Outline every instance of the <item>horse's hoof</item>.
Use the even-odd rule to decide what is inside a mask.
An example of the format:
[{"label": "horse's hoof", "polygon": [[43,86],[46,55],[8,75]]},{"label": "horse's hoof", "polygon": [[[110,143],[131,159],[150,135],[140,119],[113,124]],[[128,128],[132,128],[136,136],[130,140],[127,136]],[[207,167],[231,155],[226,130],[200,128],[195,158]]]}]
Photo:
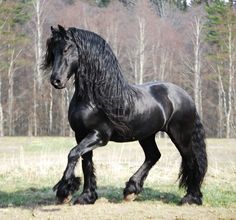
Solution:
[{"label": "horse's hoof", "polygon": [[98,197],[97,193],[95,191],[93,192],[82,193],[73,203],[75,206],[76,204],[83,205],[90,205],[95,203]]},{"label": "horse's hoof", "polygon": [[199,197],[193,196],[190,194],[185,195],[182,199],[181,198],[180,205],[190,204],[189,205],[195,204],[198,205],[202,205],[202,199]]},{"label": "horse's hoof", "polygon": [[142,190],[142,186],[138,182],[131,180],[129,180],[126,184],[126,186],[123,192],[125,202],[126,201],[132,201],[136,199],[138,195]]},{"label": "horse's hoof", "polygon": [[137,194],[133,193],[126,195],[124,198],[125,201],[128,202],[134,201],[137,197]]},{"label": "horse's hoof", "polygon": [[89,200],[89,201],[79,197],[79,198],[76,199],[73,203],[73,205],[90,205],[94,204],[96,200]]},{"label": "horse's hoof", "polygon": [[62,198],[56,197],[57,199],[56,204],[58,205],[71,203],[70,202],[72,198],[72,195],[70,195],[65,198]]},{"label": "horse's hoof", "polygon": [[80,182],[80,178],[78,177],[73,177],[67,180],[63,180],[65,179],[60,180],[53,188],[54,191],[56,191],[57,203],[58,204],[62,204],[69,203],[71,199],[73,194],[79,189]]}]

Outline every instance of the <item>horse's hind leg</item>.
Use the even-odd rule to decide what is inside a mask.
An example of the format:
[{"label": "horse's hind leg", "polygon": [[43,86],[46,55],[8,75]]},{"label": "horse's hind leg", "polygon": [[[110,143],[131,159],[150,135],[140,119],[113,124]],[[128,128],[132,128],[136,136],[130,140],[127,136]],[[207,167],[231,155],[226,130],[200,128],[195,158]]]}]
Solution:
[{"label": "horse's hind leg", "polygon": [[179,186],[187,189],[187,193],[182,199],[180,203],[183,204],[187,203],[192,204],[194,203],[200,205],[202,204],[202,194],[200,190],[201,185],[207,169],[207,157],[204,138],[205,138],[205,134],[204,129],[201,123],[198,115],[197,114],[194,121],[194,125],[190,127],[186,127],[177,123],[173,123],[170,126],[169,133],[168,133],[171,139],[178,149],[182,157],[182,161],[179,176],[180,181]]},{"label": "horse's hind leg", "polygon": [[140,144],[145,154],[145,160],[141,167],[138,170],[129,180],[126,184],[126,186],[124,190],[124,199],[128,201],[133,200],[135,199],[138,194],[142,191],[144,182],[150,170],[154,164],[158,161],[161,156],[160,152],[159,151],[155,142],[155,135],[153,135],[145,139],[139,141]]},{"label": "horse's hind leg", "polygon": [[97,197],[96,188],[97,188],[96,181],[95,171],[92,159],[93,153],[92,151],[91,151],[83,155],[82,156],[82,168],[84,176],[84,186],[82,194],[78,197],[74,203],[75,204],[94,204],[97,199],[98,195]]}]

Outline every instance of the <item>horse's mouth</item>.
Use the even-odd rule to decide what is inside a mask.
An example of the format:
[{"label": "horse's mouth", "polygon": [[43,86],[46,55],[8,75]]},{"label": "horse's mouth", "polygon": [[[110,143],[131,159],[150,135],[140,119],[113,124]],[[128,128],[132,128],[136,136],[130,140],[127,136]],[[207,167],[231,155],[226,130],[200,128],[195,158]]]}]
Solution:
[{"label": "horse's mouth", "polygon": [[53,84],[54,88],[59,89],[63,89],[67,86],[63,85],[54,85]]},{"label": "horse's mouth", "polygon": [[54,88],[59,89],[64,89],[66,86],[66,82],[64,83],[56,84],[52,82],[50,83],[52,84]]}]

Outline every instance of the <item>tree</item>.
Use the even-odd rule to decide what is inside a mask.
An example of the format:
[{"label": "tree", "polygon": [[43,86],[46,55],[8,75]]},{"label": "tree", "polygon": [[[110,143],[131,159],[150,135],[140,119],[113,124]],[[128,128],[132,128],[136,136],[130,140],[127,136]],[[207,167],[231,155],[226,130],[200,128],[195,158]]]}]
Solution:
[{"label": "tree", "polygon": [[[208,33],[207,38],[211,48],[210,58],[214,64],[212,67],[218,76],[219,108],[219,120],[224,121],[225,129],[225,135],[228,139],[232,134],[231,129],[233,127],[232,123],[233,107],[232,109],[233,101],[233,86],[235,70],[234,64],[235,62],[235,44],[236,16],[229,3],[224,2],[220,0],[216,0],[211,4],[207,7],[207,19],[208,17],[207,29]],[[223,133],[220,129],[219,134]]]},{"label": "tree", "polygon": [[[222,137],[236,137],[236,84],[235,80],[236,50],[235,5],[233,0],[228,3],[219,0],[209,1],[206,11],[207,15],[204,19],[205,0],[194,0],[187,6],[186,1],[180,0],[112,0],[108,1],[84,0],[22,0],[16,1],[8,0],[0,2],[0,136],[5,135],[62,135],[73,134],[67,122],[67,111],[73,90],[73,86],[69,84],[66,90],[54,90],[49,81],[50,74],[41,72],[40,65],[42,56],[45,51],[46,38],[50,36],[50,26],[60,24],[69,27],[76,27],[89,30],[97,33],[103,37],[111,47],[121,65],[122,71],[131,83],[142,83],[146,81],[163,80],[172,82],[181,86],[194,98],[198,111],[203,114],[207,135]],[[73,84],[73,79],[68,82]],[[207,22],[204,27],[205,18]]]},{"label": "tree", "polygon": [[160,17],[164,17],[168,16],[168,11],[170,11],[170,8],[175,9],[177,9],[181,11],[187,11],[188,7],[187,1],[185,0],[150,0],[150,2],[151,2],[155,5],[157,12]]},{"label": "tree", "polygon": [[202,78],[201,74],[202,75],[203,49],[204,31],[205,19],[205,15],[202,10],[202,7],[195,7],[191,12],[193,18],[190,20],[188,32],[187,34],[189,37],[191,48],[191,55],[187,54],[187,55],[184,62],[192,75],[193,75],[193,85],[194,99],[197,111],[202,119]]},{"label": "tree", "polygon": [[[15,98],[14,95],[14,73],[16,68],[16,62],[18,59],[24,45],[25,37],[23,33],[17,31],[22,24],[24,24],[29,17],[29,15],[24,9],[24,4],[21,2],[9,1],[5,1],[0,3],[1,4],[0,15],[0,37],[2,44],[0,51],[2,54],[1,64],[2,64],[2,71],[7,79],[8,88],[7,105],[8,127],[8,134],[13,136],[14,132],[14,112],[13,110]],[[0,114],[3,115],[3,112]]]},{"label": "tree", "polygon": [[[4,136],[4,120],[3,115],[2,98],[2,78],[0,74],[0,137]],[[0,39],[2,42],[2,32],[6,23],[6,19],[3,19],[2,15],[0,21],[1,21],[0,26]],[[0,45],[0,58],[2,54],[2,48]],[[4,71],[3,70],[3,68],[0,68],[0,72]],[[2,8],[2,4],[3,4],[1,1],[0,5]],[[0,13],[1,14],[2,14],[1,10]]]},{"label": "tree", "polygon": [[[137,1],[135,6],[134,11],[130,18],[130,26],[128,27],[131,31],[126,34],[130,36],[126,36],[127,42],[127,54],[131,69],[133,73],[134,77],[134,82],[137,84],[141,84],[145,81],[145,77],[148,71],[146,70],[152,65],[151,58],[150,54],[148,52],[150,48],[151,51],[152,45],[151,38],[153,37],[152,33],[155,28],[157,28],[156,23],[157,18],[152,9],[150,4],[145,1]],[[150,55],[150,60],[149,58]]]},{"label": "tree", "polygon": [[201,79],[201,43],[202,45],[201,39],[201,35],[203,26],[203,22],[201,18],[196,16],[194,19],[194,23],[192,24],[193,32],[193,37],[194,57],[194,98],[197,110],[202,118],[202,105],[201,107],[202,102],[201,98],[202,98]]},{"label": "tree", "polygon": [[43,105],[44,101],[39,98],[43,96],[41,94],[43,90],[42,85],[42,81],[43,71],[41,68],[42,61],[43,55],[43,48],[42,44],[43,40],[43,26],[45,23],[46,15],[46,11],[47,7],[50,2],[51,1],[41,0],[33,0],[32,3],[32,8],[34,13],[33,20],[33,24],[32,31],[34,39],[35,65],[33,83],[33,120],[31,120],[33,123],[33,132],[34,136],[38,136],[38,129],[39,125],[38,120],[38,109],[42,111],[45,106]]},{"label": "tree", "polygon": [[2,83],[1,74],[0,76],[0,137],[4,136],[4,122],[3,115],[2,100]]},{"label": "tree", "polygon": [[96,0],[97,5],[100,7],[104,7],[108,6],[108,5],[110,2],[110,0]]}]

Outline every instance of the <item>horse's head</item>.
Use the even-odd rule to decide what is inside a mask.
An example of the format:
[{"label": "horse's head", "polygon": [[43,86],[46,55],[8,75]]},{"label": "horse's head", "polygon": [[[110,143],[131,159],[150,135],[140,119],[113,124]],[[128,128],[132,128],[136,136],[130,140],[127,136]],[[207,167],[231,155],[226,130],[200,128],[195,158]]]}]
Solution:
[{"label": "horse's head", "polygon": [[44,68],[46,69],[51,66],[52,70],[52,71],[50,79],[51,83],[54,87],[58,89],[62,89],[65,88],[67,82],[73,74],[77,71],[78,65],[78,51],[77,46],[70,32],[65,30],[62,26],[58,25],[58,29],[53,29],[55,28],[51,27],[52,36],[48,39],[47,44],[47,50],[44,63]]}]

